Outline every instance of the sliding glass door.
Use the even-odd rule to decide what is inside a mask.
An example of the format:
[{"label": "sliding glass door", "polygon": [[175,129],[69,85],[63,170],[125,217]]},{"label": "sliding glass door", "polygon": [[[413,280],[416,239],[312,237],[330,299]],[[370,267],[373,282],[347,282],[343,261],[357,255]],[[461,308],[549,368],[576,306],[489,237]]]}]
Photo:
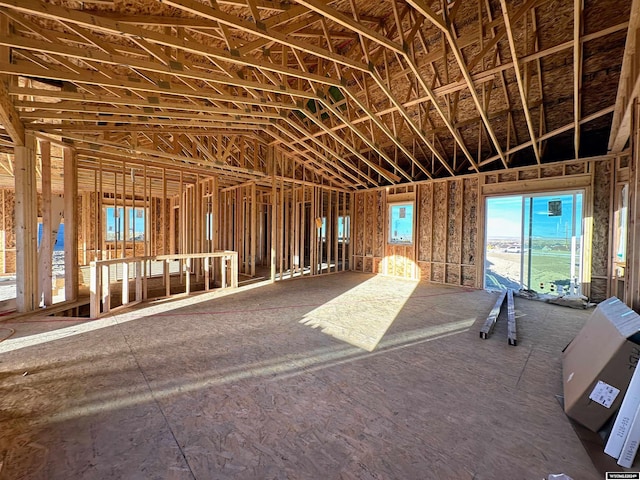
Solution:
[{"label": "sliding glass door", "polygon": [[579,293],[582,275],[582,262],[583,240],[582,224],[583,212],[581,191],[574,192],[550,193],[523,196],[495,197],[487,198],[486,209],[485,273],[485,289],[523,288],[549,294]]}]

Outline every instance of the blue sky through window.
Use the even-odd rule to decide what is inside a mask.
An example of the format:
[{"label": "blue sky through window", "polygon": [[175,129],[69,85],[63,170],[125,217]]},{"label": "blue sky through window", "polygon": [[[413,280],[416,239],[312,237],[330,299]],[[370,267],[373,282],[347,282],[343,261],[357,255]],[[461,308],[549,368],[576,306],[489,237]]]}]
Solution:
[{"label": "blue sky through window", "polygon": [[[535,226],[534,232],[536,236],[547,238],[564,238],[572,235],[572,223],[573,213],[572,206],[573,194],[560,194],[541,197],[530,197],[525,199],[524,222],[529,223],[529,198],[533,199],[533,222]],[[522,232],[522,217],[523,213],[522,196],[490,197],[487,202],[487,239],[519,239]],[[556,216],[550,215],[549,202],[559,202],[561,206],[561,213]],[[576,218],[582,218],[582,195],[578,194],[576,198]],[[576,237],[581,235],[581,224],[577,221],[576,230]]]},{"label": "blue sky through window", "polygon": [[128,208],[128,232],[124,232],[124,211],[123,207],[108,207],[105,209],[106,225],[106,241],[112,241],[116,240],[120,241],[126,238],[126,240],[132,240],[134,236],[134,226],[135,228],[135,239],[139,240],[144,238],[144,209],[142,208]]}]

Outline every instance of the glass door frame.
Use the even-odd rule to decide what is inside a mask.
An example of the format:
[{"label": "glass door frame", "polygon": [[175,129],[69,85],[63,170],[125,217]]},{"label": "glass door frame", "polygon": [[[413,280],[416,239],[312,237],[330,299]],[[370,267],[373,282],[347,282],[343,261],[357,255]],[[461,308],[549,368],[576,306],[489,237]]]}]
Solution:
[{"label": "glass door frame", "polygon": [[[521,204],[520,261],[520,287],[524,289],[525,259],[525,252],[528,252],[528,272],[529,276],[528,283],[530,285],[531,267],[531,248],[525,247],[525,234],[528,227],[531,238],[531,229],[533,201],[529,201],[529,226],[526,225],[526,204],[525,200],[542,197],[563,196],[572,195],[572,214],[571,237],[572,241],[570,259],[571,267],[570,291],[580,295],[584,274],[584,260],[585,214],[585,206],[586,190],[582,188],[534,192],[527,192],[507,193],[499,195],[488,195],[484,197],[484,223],[483,266],[483,288],[487,289],[486,276],[486,260],[488,237],[488,231],[486,227],[488,223],[488,201],[493,198],[506,197],[520,197]],[[577,195],[582,195],[582,203],[580,225],[580,244],[576,245],[577,218]],[[578,262],[578,274],[576,278],[575,274],[576,259]],[[579,258],[576,258],[576,248],[580,248]],[[577,277],[577,285],[573,284]]]}]

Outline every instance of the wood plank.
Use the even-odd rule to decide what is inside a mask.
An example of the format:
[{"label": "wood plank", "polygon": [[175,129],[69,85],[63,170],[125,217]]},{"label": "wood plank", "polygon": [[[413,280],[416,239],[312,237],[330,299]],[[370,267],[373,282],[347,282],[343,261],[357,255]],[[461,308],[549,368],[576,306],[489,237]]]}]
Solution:
[{"label": "wood plank", "polygon": [[256,271],[257,251],[256,251],[258,231],[257,226],[258,207],[256,193],[256,186],[254,182],[250,187],[251,198],[251,216],[250,220],[251,224],[250,235],[250,264],[251,262],[250,273],[252,277],[256,277]]},{"label": "wood plank", "polygon": [[53,246],[52,242],[56,241],[52,234],[54,229],[53,224],[51,179],[51,143],[46,141],[38,141],[41,156],[42,200],[42,235],[39,250],[39,279],[38,300],[42,294],[45,307],[53,304],[52,291],[52,264]]},{"label": "wood plank", "polygon": [[520,69],[520,62],[518,57],[514,38],[513,27],[508,11],[506,0],[500,0],[502,10],[513,63],[513,66],[520,95],[521,103],[530,137],[533,150],[538,164],[541,162],[539,149],[528,104],[528,100],[523,79]]},{"label": "wood plank", "polygon": [[[0,75],[0,124],[5,128],[15,146],[25,146],[25,127],[9,95],[8,88],[12,79],[4,75]],[[10,32],[9,27],[8,17],[3,14],[0,18],[0,36],[4,37],[8,37]],[[10,49],[3,47],[0,51],[0,61],[10,63],[11,59]]]},{"label": "wood plank", "polygon": [[616,99],[614,115],[609,139],[608,150],[617,154],[623,150],[633,132],[633,100],[640,97],[640,71],[638,67],[640,55],[640,0],[633,0],[625,47],[624,55]]},{"label": "wood plank", "polygon": [[29,312],[38,308],[37,289],[37,281],[38,277],[37,264],[37,219],[35,137],[27,132],[25,139],[25,146],[19,146],[15,148],[15,225],[16,247],[16,270],[18,274],[16,280],[16,307],[18,312]]}]

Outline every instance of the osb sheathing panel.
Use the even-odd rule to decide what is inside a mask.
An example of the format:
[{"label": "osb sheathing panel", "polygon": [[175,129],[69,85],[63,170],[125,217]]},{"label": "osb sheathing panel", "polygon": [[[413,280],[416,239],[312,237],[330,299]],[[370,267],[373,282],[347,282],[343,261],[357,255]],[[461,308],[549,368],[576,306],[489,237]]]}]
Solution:
[{"label": "osb sheathing panel", "polygon": [[[78,242],[79,248],[81,248],[85,241],[87,250],[91,250],[96,249],[96,228],[99,228],[99,223],[96,217],[96,199],[97,195],[94,191],[85,196],[79,196],[78,200],[77,227],[79,241]],[[85,229],[84,221],[84,212],[86,208],[88,221]],[[85,231],[86,229],[86,239],[85,236]]]},{"label": "osb sheathing panel", "polygon": [[528,170],[523,170],[519,172],[518,176],[519,180],[523,180],[536,179],[538,178],[538,171],[534,169],[526,169]]},{"label": "osb sheathing panel", "polygon": [[[463,182],[463,213],[462,236],[462,265],[474,265],[476,257],[478,229],[478,220],[477,216],[478,208],[478,178],[466,178]],[[469,284],[462,282],[466,285]]]},{"label": "osb sheathing panel", "polygon": [[365,273],[373,273],[373,261],[372,257],[365,257],[364,260],[364,264],[363,268]]},{"label": "osb sheathing panel", "polygon": [[540,174],[541,178],[555,177],[564,175],[563,174],[563,166],[561,165],[553,165],[549,166],[545,166],[541,167]]},{"label": "osb sheathing panel", "polygon": [[2,197],[4,201],[4,207],[1,213],[1,219],[0,228],[4,228],[4,245],[5,251],[2,268],[2,273],[16,273],[16,249],[15,223],[15,198],[14,191],[9,189],[2,189]]},{"label": "osb sheathing panel", "polygon": [[377,227],[376,220],[377,220],[376,205],[377,205],[376,198],[378,192],[374,191],[365,193],[365,198],[366,210],[368,219],[364,231],[364,254],[367,255],[373,254],[373,250],[375,231]]},{"label": "osb sheathing panel", "polygon": [[433,216],[433,237],[432,260],[435,262],[446,262],[445,252],[447,241],[446,237],[447,233],[447,227],[446,223],[447,213],[447,182],[436,182],[434,186],[433,203],[434,201]]},{"label": "osb sheathing panel", "polygon": [[[446,261],[450,264],[459,264],[461,259],[461,251],[462,233],[461,229],[462,223],[462,180],[451,180],[446,182],[448,186],[447,219],[447,238]],[[450,282],[447,279],[447,283],[458,283],[456,282]]]},{"label": "osb sheathing panel", "polygon": [[[354,206],[356,221],[354,226],[355,228],[355,241],[353,249],[353,255],[364,255],[364,237],[366,229],[365,226],[366,222],[364,205],[365,205],[365,193],[355,193],[355,206]],[[356,263],[356,270],[361,270],[363,266],[358,267]]]},{"label": "osb sheathing panel", "polygon": [[15,196],[13,190],[4,189],[2,192],[2,197],[4,201],[4,207],[1,213],[0,212],[1,218],[0,228],[4,228],[5,244],[6,248],[15,248],[16,242],[14,223],[15,213]]},{"label": "osb sheathing panel", "polygon": [[445,265],[446,276],[445,277],[445,283],[457,285],[461,284],[460,279],[460,274],[459,272],[460,266],[456,265]]},{"label": "osb sheathing panel", "polygon": [[500,182],[514,181],[517,180],[517,172],[504,172],[498,174],[498,178]]},{"label": "osb sheathing panel", "polygon": [[480,287],[477,284],[477,271],[476,266],[470,266],[462,265],[462,285],[472,287]]},{"label": "osb sheathing panel", "polygon": [[5,253],[5,273],[15,273],[16,271],[16,253],[15,249],[11,250],[10,250]]},{"label": "osb sheathing panel", "polygon": [[[595,170],[594,175],[593,220],[592,261],[591,263],[592,271],[592,276],[599,276],[606,277],[608,274],[608,260],[609,222],[611,176],[611,163],[607,161],[593,163]],[[604,283],[604,292],[598,285],[596,287],[597,279],[592,279],[591,292],[591,299],[594,301],[600,301],[606,299],[606,280]]]},{"label": "osb sheathing panel", "polygon": [[433,263],[431,269],[431,280],[434,282],[443,283],[444,281],[444,264],[440,263]]},{"label": "osb sheathing panel", "polygon": [[363,271],[363,258],[361,257],[355,257],[354,260],[354,270],[357,271]]},{"label": "osb sheathing panel", "polygon": [[608,297],[607,292],[607,286],[608,282],[607,279],[596,279],[592,278],[590,290],[590,300],[594,302],[599,302],[604,300]]},{"label": "osb sheathing panel", "polygon": [[[157,254],[164,254],[165,237],[168,235],[169,227],[169,222],[170,200],[163,200],[159,198],[154,198],[151,200],[152,204],[152,208],[155,214],[155,218],[151,217],[151,224],[150,228],[153,233],[154,242],[151,248]],[[163,217],[165,220],[166,225],[162,223]],[[163,207],[164,209],[164,217],[163,215]]]},{"label": "osb sheathing panel", "polygon": [[567,163],[565,166],[565,171],[567,175],[585,174],[587,165],[585,162],[581,162],[577,163]]},{"label": "osb sheathing panel", "polygon": [[[418,241],[418,260],[427,262],[431,261],[432,241],[432,233],[433,185],[432,183],[418,185],[418,208],[417,219]],[[428,274],[422,278],[429,278]]]},{"label": "osb sheathing panel", "polygon": [[[371,267],[374,273],[385,272],[389,275],[405,278],[414,278],[458,285],[477,286],[475,269],[478,223],[478,178],[464,178],[416,185],[416,246],[386,245],[384,237],[385,221],[385,204],[383,191],[379,190],[356,194],[356,247],[361,236],[368,248],[355,251],[355,270],[362,268],[370,272],[367,257],[369,253],[369,237],[373,240],[373,262]],[[382,263],[376,268],[379,257],[384,257]],[[468,267],[461,276],[461,265]],[[366,212],[366,218],[357,217]]]},{"label": "osb sheathing panel", "polygon": [[376,191],[375,202],[376,209],[375,212],[375,226],[374,233],[375,235],[373,253],[375,257],[380,257],[384,254],[385,230],[385,204],[383,196],[384,195],[383,191]]},{"label": "osb sheathing panel", "polygon": [[89,199],[90,211],[88,216],[92,227],[88,229],[89,233],[89,242],[90,248],[95,249],[100,248],[96,244],[97,240],[95,232],[95,228],[99,225],[99,220],[103,217],[98,217],[97,212],[97,193],[91,192],[89,196],[90,200]]},{"label": "osb sheathing panel", "polygon": [[[378,261],[384,256],[384,246],[385,242],[384,235],[385,222],[384,191],[369,191],[367,192],[359,192],[354,195],[355,199],[354,212],[355,219],[354,224],[354,234],[355,240],[353,250],[353,254],[356,260],[353,268],[357,271],[364,271],[368,273],[374,273],[381,268]],[[362,258],[358,259],[358,257],[365,257],[364,261]],[[374,262],[373,258],[378,259]]]},{"label": "osb sheathing panel", "polygon": [[[85,208],[89,208],[85,205],[86,201],[86,198],[82,196],[78,196],[76,207],[76,213],[77,235],[78,240],[77,243],[80,252],[86,240],[83,225],[83,219],[82,215]],[[81,253],[78,258],[82,259]],[[87,246],[88,249],[88,243]]]},{"label": "osb sheathing panel", "polygon": [[378,258],[373,258],[373,273],[379,274],[383,273],[382,268],[382,259]]},{"label": "osb sheathing panel", "polygon": [[415,262],[415,256],[414,247],[411,245],[387,245],[386,250],[386,255],[385,259],[388,275],[410,279],[414,279],[414,277],[417,273],[414,268]]},{"label": "osb sheathing panel", "polygon": [[427,262],[418,261],[419,275],[420,279],[422,280],[429,281],[431,278],[431,263]]}]

